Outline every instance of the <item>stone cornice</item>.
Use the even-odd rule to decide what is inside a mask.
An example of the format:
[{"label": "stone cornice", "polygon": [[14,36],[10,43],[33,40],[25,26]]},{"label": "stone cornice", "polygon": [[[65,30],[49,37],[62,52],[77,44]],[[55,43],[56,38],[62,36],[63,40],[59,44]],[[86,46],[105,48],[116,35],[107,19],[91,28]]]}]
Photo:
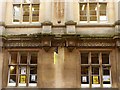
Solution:
[{"label": "stone cornice", "polygon": [[59,25],[55,25],[51,22],[50,21],[46,21],[42,23],[30,24],[4,24],[2,21],[0,24],[1,26],[5,26],[7,28],[42,28],[42,26],[52,26],[52,28],[57,27],[66,27],[68,25],[76,25],[74,26],[79,28],[80,27],[115,27],[115,24],[109,23],[104,23],[106,24],[100,23],[95,24],[87,23],[81,24],[83,23],[77,24],[76,22],[72,21],[65,22],[65,24],[60,25],[62,24]]},{"label": "stone cornice", "polygon": [[46,49],[47,51],[50,47],[54,47],[58,46],[70,48],[70,50],[76,47],[82,48],[83,47],[89,47],[87,48],[96,47],[103,47],[101,48],[108,47],[115,47],[116,45],[115,40],[111,38],[87,38],[89,39],[84,38],[80,38],[78,34],[78,36],[74,35],[70,36],[72,35],[57,37],[54,35],[45,35],[43,36],[39,35],[41,36],[24,37],[26,36],[22,37],[7,37],[5,41],[4,42],[4,47],[9,48],[41,48],[39,47]]}]

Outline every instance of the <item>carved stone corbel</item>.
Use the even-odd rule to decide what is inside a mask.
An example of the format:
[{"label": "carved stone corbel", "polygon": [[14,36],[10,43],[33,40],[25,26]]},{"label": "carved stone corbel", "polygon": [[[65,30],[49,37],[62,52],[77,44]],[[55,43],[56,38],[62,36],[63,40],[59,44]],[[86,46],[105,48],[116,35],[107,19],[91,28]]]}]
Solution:
[{"label": "carved stone corbel", "polygon": [[43,48],[47,53],[49,51],[51,47],[47,46],[44,46]]}]

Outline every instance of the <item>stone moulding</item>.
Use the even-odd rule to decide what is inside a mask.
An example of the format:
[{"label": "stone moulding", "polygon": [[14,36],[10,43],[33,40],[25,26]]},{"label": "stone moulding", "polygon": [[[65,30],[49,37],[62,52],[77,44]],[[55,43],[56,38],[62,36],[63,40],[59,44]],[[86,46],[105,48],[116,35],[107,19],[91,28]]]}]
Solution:
[{"label": "stone moulding", "polygon": [[46,34],[45,36],[35,37],[37,36],[30,38],[31,37],[26,38],[28,37],[14,37],[16,38],[12,37],[6,38],[4,41],[3,39],[4,43],[3,47],[8,48],[42,48],[46,50],[44,51],[48,51],[51,47],[61,46],[59,47],[66,47],[71,51],[75,48],[83,48],[81,47],[89,48],[102,47],[100,48],[109,47],[113,47],[117,46],[120,47],[120,41],[116,43],[117,42],[113,39],[109,38],[99,38],[101,39],[91,38],[87,39],[85,38],[81,38],[78,36],[72,36],[74,35],[70,36],[71,35],[66,36],[62,36],[58,38],[57,38],[53,35],[50,36],[50,35],[47,36]]},{"label": "stone moulding", "polygon": [[29,88],[31,87],[25,88],[21,88],[17,87],[15,88],[3,88],[0,90],[120,90],[117,88]]}]

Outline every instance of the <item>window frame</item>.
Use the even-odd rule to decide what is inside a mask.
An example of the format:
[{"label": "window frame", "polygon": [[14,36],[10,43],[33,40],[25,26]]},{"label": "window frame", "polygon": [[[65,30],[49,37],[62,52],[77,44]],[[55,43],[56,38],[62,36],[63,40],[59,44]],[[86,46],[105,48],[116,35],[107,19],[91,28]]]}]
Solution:
[{"label": "window frame", "polygon": [[[107,0],[99,1],[101,0],[96,0],[95,2],[87,0],[85,1],[81,0],[83,1],[80,0],[79,3],[79,22],[82,23],[104,23],[108,22],[108,5]],[[90,18],[90,4],[93,4],[91,3],[97,4],[97,8],[98,10],[96,12],[97,20],[95,21],[91,21]],[[87,20],[85,21],[81,21],[80,18],[81,17],[80,10],[80,4],[87,4]],[[99,5],[103,3],[104,4],[106,4],[106,20],[100,20],[100,10]]]},{"label": "window frame", "polygon": [[[110,57],[111,53],[110,51],[88,51],[84,50],[86,51],[82,50],[84,51],[80,51],[80,69],[83,67],[87,66],[89,69],[88,74],[89,72],[88,76],[89,74],[89,84],[82,84],[81,79],[82,81],[82,77],[81,77],[82,75],[80,71],[80,78],[81,78],[80,82],[80,87],[83,88],[102,88],[100,87],[105,88],[111,88],[112,86],[112,79],[111,75],[113,75],[111,73],[111,69],[112,65],[111,67],[111,61]],[[92,79],[93,81],[92,75],[93,77],[92,71],[92,67],[99,67],[99,76],[98,74],[99,78],[99,83],[100,81],[99,86],[96,87],[97,84],[92,84]],[[111,74],[105,76],[109,76],[110,78],[110,84],[103,84],[103,76],[104,76],[106,75],[103,75],[103,67],[107,67],[108,68],[109,66],[109,73]],[[99,64],[92,64],[91,59],[91,53],[94,52],[98,52],[99,54]],[[105,53],[103,52],[107,53],[106,52],[109,53],[109,64],[102,64],[102,53]],[[88,64],[82,64],[81,61],[82,63],[81,54],[84,53],[88,53]],[[81,71],[83,70],[79,70]]]},{"label": "window frame", "polygon": [[[8,71],[8,78],[7,82],[8,80],[7,86],[10,87],[37,87],[38,79],[36,79],[36,83],[32,83],[32,85],[29,81],[31,73],[30,72],[30,68],[31,66],[36,67],[36,72],[38,68],[37,69],[38,65],[37,66],[38,62],[38,51],[9,51],[8,54],[9,55],[8,62],[8,68],[9,66]],[[9,83],[11,73],[10,75],[10,66],[16,66],[16,81],[15,85],[11,85],[14,83]],[[26,67],[26,75],[25,73],[26,77],[26,83],[25,84],[27,85],[20,85],[19,78],[20,80],[20,75],[23,75],[24,77],[24,75],[20,73],[20,67]],[[20,61],[20,53],[23,52],[27,53],[27,63],[25,64],[21,64]],[[17,64],[11,64],[11,52],[16,52],[17,54]],[[30,62],[31,58],[29,57],[31,57],[31,53],[35,53],[37,58],[36,61],[37,59],[37,63],[35,64],[31,64]],[[35,75],[34,73],[34,75],[38,76],[38,72],[37,71]]]},{"label": "window frame", "polygon": [[[32,24],[36,23],[40,23],[40,1],[36,3],[37,2],[32,2],[32,0],[31,1],[30,3],[26,3],[22,0],[19,1],[21,2],[14,2],[13,0],[12,5],[13,10],[12,8],[13,14],[14,12],[14,6],[16,5],[20,5],[20,19],[19,20],[21,21],[17,22],[14,22],[14,13],[12,16],[12,23],[15,24],[31,24],[32,22]],[[39,12],[38,21],[34,22],[33,23],[32,17],[33,19],[32,12],[32,6],[34,5],[39,5],[38,9],[39,7],[38,14]],[[30,5],[29,8],[29,21],[28,22],[24,22],[23,19],[23,5]]]}]

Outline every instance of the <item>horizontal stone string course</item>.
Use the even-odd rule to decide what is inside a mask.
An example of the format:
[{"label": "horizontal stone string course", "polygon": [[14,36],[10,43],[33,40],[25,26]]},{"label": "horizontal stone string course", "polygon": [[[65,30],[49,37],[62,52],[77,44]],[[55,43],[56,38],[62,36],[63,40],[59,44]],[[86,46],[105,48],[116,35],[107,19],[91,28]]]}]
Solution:
[{"label": "horizontal stone string course", "polygon": [[[70,43],[70,44],[65,41],[66,42],[57,42],[59,43],[53,42],[46,43],[42,42],[22,42],[16,41],[18,42],[7,42],[3,45],[8,48],[11,47],[41,47],[48,46],[49,47],[58,46],[73,47],[115,47],[116,45],[116,43],[112,42],[98,42],[100,41],[92,42],[74,42]],[[120,45],[119,43],[118,43],[117,44],[119,47]]]}]

